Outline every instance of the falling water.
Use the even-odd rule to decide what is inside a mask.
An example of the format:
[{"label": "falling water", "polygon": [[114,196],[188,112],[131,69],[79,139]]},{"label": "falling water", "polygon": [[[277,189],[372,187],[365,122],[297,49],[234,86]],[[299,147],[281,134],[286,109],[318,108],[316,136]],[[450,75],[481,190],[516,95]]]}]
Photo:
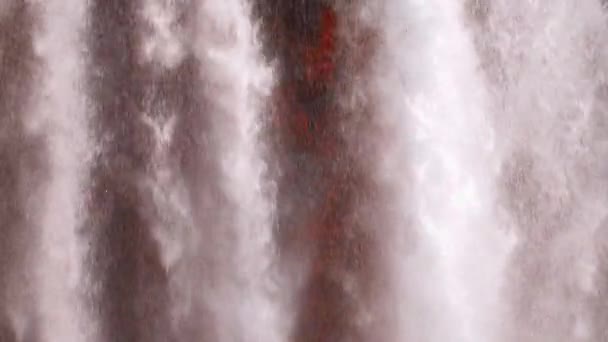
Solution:
[{"label": "falling water", "polygon": [[[383,68],[390,68],[394,74],[375,81],[382,84],[383,113],[398,128],[389,151],[395,155],[382,165],[380,172],[404,185],[401,196],[396,198],[408,213],[410,223],[396,222],[400,230],[410,230],[406,238],[413,239],[413,244],[395,245],[393,270],[398,273],[396,288],[406,294],[400,298],[403,326],[400,339],[422,341],[495,341],[499,338],[501,318],[500,291],[510,240],[504,232],[501,214],[496,205],[495,183],[498,175],[501,152],[497,148],[485,82],[477,68],[478,60],[471,34],[463,24],[463,5],[457,2],[425,1],[393,1],[385,8],[387,20],[383,29],[386,41],[385,51],[380,59]],[[391,162],[406,154],[406,162]]]},{"label": "falling water", "polygon": [[558,1],[553,3],[526,1],[508,2],[504,1],[488,2],[478,1],[475,5],[477,45],[483,60],[486,77],[490,80],[498,138],[504,149],[500,182],[496,185],[501,197],[503,207],[511,213],[512,227],[519,241],[512,253],[506,275],[505,298],[509,303],[511,325],[505,339],[525,341],[605,341],[605,307],[593,303],[602,299],[605,271],[601,258],[605,258],[605,179],[604,172],[605,140],[601,123],[605,120],[606,12],[601,1]]},{"label": "falling water", "polygon": [[33,38],[34,50],[40,60],[40,69],[34,89],[34,103],[31,116],[26,118],[26,128],[30,134],[43,135],[46,145],[48,178],[40,196],[43,202],[40,206],[40,213],[33,215],[41,221],[33,224],[39,228],[39,250],[36,257],[33,280],[36,288],[40,339],[49,341],[60,337],[65,342],[93,340],[92,327],[88,319],[90,312],[83,303],[80,284],[86,279],[81,269],[87,245],[79,232],[83,213],[83,187],[88,175],[87,162],[91,148],[88,139],[87,121],[88,113],[84,95],[81,89],[83,79],[82,28],[85,18],[85,7],[82,1],[49,1],[35,8],[41,17],[40,30]]},{"label": "falling water", "polygon": [[2,67],[0,70],[2,82],[2,90],[0,94],[0,108],[2,108],[1,139],[0,187],[4,198],[0,207],[2,219],[2,230],[0,270],[2,274],[1,287],[2,314],[0,316],[0,337],[7,340],[14,340],[18,337],[22,339],[33,335],[31,327],[33,318],[31,286],[27,281],[30,276],[28,272],[31,268],[31,252],[32,230],[28,222],[28,198],[33,198],[40,184],[32,180],[41,153],[37,153],[40,143],[39,139],[25,134],[22,119],[30,102],[29,91],[33,69],[33,54],[31,40],[33,22],[24,4],[9,3],[2,8],[2,23],[0,30]]},{"label": "falling water", "polygon": [[[262,157],[263,147],[260,139],[262,99],[268,95],[272,79],[270,68],[264,64],[250,18],[251,12],[250,6],[239,0],[221,2],[203,1],[198,5],[192,43],[194,47],[192,52],[200,64],[200,76],[204,89],[199,94],[205,98],[207,108],[205,113],[213,130],[210,135],[215,161],[214,190],[221,193],[221,207],[211,202],[217,200],[202,192],[203,198],[188,207],[194,214],[194,223],[202,224],[192,232],[179,238],[183,249],[179,258],[189,265],[176,265],[179,270],[174,281],[178,289],[187,289],[193,293],[175,303],[180,311],[185,306],[193,306],[195,310],[209,311],[211,328],[203,334],[212,341],[282,341],[285,334],[282,328],[280,306],[272,298],[278,294],[273,276],[271,258],[274,251],[272,239],[273,191],[264,179],[265,167]],[[197,282],[193,282],[193,272],[202,272]],[[199,290],[201,283],[205,285],[205,289]],[[195,151],[204,155],[207,151]],[[200,269],[199,263],[206,265]]]},{"label": "falling water", "polygon": [[88,0],[0,0],[0,338],[0,342],[104,341],[296,341],[536,342],[607,341],[605,293],[608,289],[606,139],[608,28],[604,0],[385,0],[373,1],[319,0]]}]

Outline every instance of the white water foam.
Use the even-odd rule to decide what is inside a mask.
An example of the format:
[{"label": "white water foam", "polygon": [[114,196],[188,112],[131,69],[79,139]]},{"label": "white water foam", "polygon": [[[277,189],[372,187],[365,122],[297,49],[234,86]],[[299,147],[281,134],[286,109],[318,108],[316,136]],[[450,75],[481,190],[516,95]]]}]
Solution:
[{"label": "white water foam", "polygon": [[177,8],[184,1],[168,0],[147,0],[143,4],[141,15],[148,27],[147,33],[143,38],[142,58],[147,62],[154,61],[167,68],[172,68],[178,65],[184,58],[186,51],[182,42],[183,34],[177,21]]},{"label": "white water foam", "polygon": [[459,1],[410,0],[386,2],[382,28],[384,44],[378,59],[378,77],[374,84],[381,99],[379,111],[396,130],[387,147],[386,162],[381,164],[379,174],[403,190],[400,201],[405,220],[396,225],[396,237],[416,240],[393,243],[391,250],[396,296],[401,304],[398,309],[401,331],[396,333],[395,340],[476,342],[497,340],[500,336],[503,307],[501,296],[504,266],[513,241],[502,229],[505,223],[496,205],[495,183],[499,172],[501,151],[496,146],[492,118],[488,110],[486,85],[477,68],[479,62],[470,32],[465,29],[463,7]]},{"label": "white water foam", "polygon": [[262,159],[263,147],[259,140],[261,125],[259,116],[263,98],[268,95],[272,84],[271,70],[264,62],[260,52],[261,48],[252,22],[249,5],[243,0],[202,1],[199,17],[200,35],[196,45],[196,52],[204,66],[205,77],[209,77],[214,90],[211,94],[220,129],[221,164],[225,179],[222,186],[229,201],[236,209],[229,229],[233,230],[232,252],[231,260],[227,260],[228,272],[222,286],[209,293],[205,300],[219,316],[219,339],[229,341],[247,340],[251,341],[272,342],[285,340],[286,334],[277,286],[272,264],[275,251],[272,236],[272,224],[274,208],[274,197],[271,185],[264,180],[265,165]]},{"label": "white water foam", "polygon": [[506,205],[512,213],[514,229],[520,237],[517,252],[510,264],[508,294],[512,302],[514,323],[506,340],[531,341],[598,341],[603,339],[593,332],[606,329],[593,325],[592,301],[599,300],[595,282],[597,247],[604,243],[595,241],[599,230],[605,229],[607,184],[605,179],[606,137],[604,130],[606,103],[605,91],[608,49],[606,15],[599,0],[522,1],[489,1],[485,26],[479,29],[478,36],[480,47],[493,58],[485,70],[493,81],[492,90],[496,105],[496,119],[500,128],[497,134],[505,152],[503,174]]},{"label": "white water foam", "polygon": [[[150,130],[154,144],[152,159],[152,174],[142,182],[144,187],[151,190],[155,207],[148,214],[155,218],[152,222],[153,233],[160,244],[164,267],[168,270],[174,267],[183,253],[183,239],[188,230],[193,227],[192,214],[188,201],[184,182],[179,178],[178,173],[171,157],[171,147],[173,140],[175,127],[178,119],[178,113],[163,100],[155,102],[153,98],[155,91],[151,91],[145,99],[145,111],[141,116],[141,120]],[[179,2],[163,0],[149,0],[144,2],[139,14],[148,28],[141,35],[142,47],[139,61],[161,72],[174,70],[185,57],[186,51],[182,38],[181,31],[183,27],[176,22]],[[155,90],[155,84],[150,87]]]},{"label": "white water foam", "polygon": [[53,0],[40,3],[38,9],[42,19],[40,30],[34,37],[35,52],[42,62],[42,72],[37,77],[40,87],[36,89],[33,113],[30,117],[29,128],[46,137],[49,168],[49,179],[45,189],[44,200],[39,225],[39,247],[35,272],[38,305],[39,335],[42,341],[64,341],[68,342],[95,341],[94,336],[95,327],[92,323],[92,314],[83,302],[86,271],[83,262],[87,244],[79,234],[84,212],[83,186],[87,181],[90,146],[88,135],[86,99],[82,92],[84,63],[81,35],[86,18],[86,4],[82,1]]},{"label": "white water foam", "polygon": [[[263,146],[259,140],[261,126],[259,116],[263,98],[268,95],[272,81],[271,69],[264,65],[248,5],[240,0],[223,1],[200,1],[197,5],[196,25],[192,28],[195,36],[192,49],[201,66],[201,83],[206,85],[200,92],[210,104],[199,114],[208,117],[202,121],[211,122],[212,132],[203,139],[214,142],[206,146],[218,150],[195,152],[218,156],[220,165],[219,179],[205,180],[219,183],[222,194],[203,194],[204,201],[190,203],[186,194],[190,191],[207,191],[203,189],[187,189],[175,176],[175,170],[168,165],[168,151],[177,113],[165,113],[160,121],[144,115],[144,121],[154,130],[157,142],[155,161],[156,173],[152,184],[156,205],[163,208],[161,212],[161,227],[157,227],[156,235],[162,247],[164,264],[170,272],[173,303],[172,315],[175,322],[196,320],[199,312],[205,312],[207,323],[213,322],[207,334],[220,341],[249,341],[272,342],[285,340],[287,333],[272,264],[275,251],[272,236],[272,224],[274,208],[274,196],[271,185],[264,180],[265,165],[262,159]],[[158,34],[152,34],[144,45],[144,56],[169,68],[179,63],[172,56],[178,56],[179,35],[171,34],[157,25]],[[150,22],[163,22],[163,18],[173,18],[172,8],[155,6],[156,11],[145,11]],[[226,211],[231,214],[212,213],[208,210]]]}]

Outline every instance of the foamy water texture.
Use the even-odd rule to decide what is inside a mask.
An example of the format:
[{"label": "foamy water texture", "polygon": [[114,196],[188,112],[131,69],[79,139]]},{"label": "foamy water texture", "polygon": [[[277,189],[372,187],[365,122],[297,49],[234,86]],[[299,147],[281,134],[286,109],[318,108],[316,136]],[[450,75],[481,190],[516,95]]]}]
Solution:
[{"label": "foamy water texture", "polygon": [[369,342],[608,342],[608,53],[608,10],[603,0],[133,0],[0,0],[0,291],[0,342],[288,342]]}]

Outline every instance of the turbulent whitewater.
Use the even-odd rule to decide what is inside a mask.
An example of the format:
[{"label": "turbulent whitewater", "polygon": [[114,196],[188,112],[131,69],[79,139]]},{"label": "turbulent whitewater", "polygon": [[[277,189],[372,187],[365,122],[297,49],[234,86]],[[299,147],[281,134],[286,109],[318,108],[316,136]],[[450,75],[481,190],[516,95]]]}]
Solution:
[{"label": "turbulent whitewater", "polygon": [[386,341],[391,342],[608,342],[608,69],[608,5],[602,0],[69,0],[0,0],[0,342],[188,342]]}]

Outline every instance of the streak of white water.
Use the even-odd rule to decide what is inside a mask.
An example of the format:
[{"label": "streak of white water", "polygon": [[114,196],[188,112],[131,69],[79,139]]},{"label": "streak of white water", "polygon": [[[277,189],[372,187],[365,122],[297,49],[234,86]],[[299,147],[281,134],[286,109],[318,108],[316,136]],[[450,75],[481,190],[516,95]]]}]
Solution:
[{"label": "streak of white water", "polygon": [[143,9],[141,14],[150,27],[150,34],[143,39],[143,56],[145,61],[155,61],[168,68],[176,66],[182,59],[185,53],[185,49],[182,43],[180,33],[178,29],[180,26],[176,24],[177,18],[176,6],[180,4],[180,1],[168,0],[149,0],[144,3]]},{"label": "streak of white water", "polygon": [[515,323],[507,340],[530,341],[597,341],[605,339],[594,334],[601,326],[593,327],[591,299],[598,291],[595,284],[597,231],[605,228],[606,200],[605,160],[607,155],[605,130],[607,62],[608,50],[606,15],[599,0],[519,1],[488,1],[487,24],[479,33],[481,49],[491,56],[486,71],[494,81],[493,94],[498,104],[496,116],[501,128],[498,139],[504,142],[506,203],[513,214],[515,229],[520,237],[516,256],[510,265],[509,299],[513,300]]},{"label": "streak of white water", "polygon": [[236,208],[231,225],[234,232],[233,251],[226,272],[231,273],[223,280],[224,285],[209,293],[205,300],[219,316],[219,340],[272,342],[285,340],[286,328],[283,323],[284,314],[281,310],[280,299],[276,294],[277,289],[272,269],[273,248],[272,229],[274,195],[270,185],[264,179],[265,165],[262,159],[262,145],[258,140],[261,126],[259,114],[263,98],[268,95],[272,84],[271,69],[264,64],[250,12],[250,6],[244,0],[228,0],[224,1],[202,0],[199,15],[200,35],[196,45],[196,53],[204,65],[205,75],[212,83],[212,100],[221,129],[220,144],[221,166],[225,177],[222,186],[231,204]]},{"label": "streak of white water", "polygon": [[[177,175],[176,171],[171,162],[170,148],[177,118],[177,114],[172,108],[164,105],[166,101],[156,101],[161,105],[153,106],[148,104],[154,103],[153,99],[145,99],[147,104],[146,113],[142,114],[141,120],[151,129],[155,144],[152,158],[154,166],[152,177],[146,180],[146,186],[152,190],[153,199],[160,216],[158,221],[154,223],[152,229],[161,246],[163,263],[168,270],[173,267],[182,253],[182,246],[177,236],[182,235],[184,230],[192,226],[191,211],[187,203],[184,185]],[[141,38],[143,42],[140,61],[160,68],[164,70],[173,70],[182,61],[185,54],[185,49],[178,31],[179,26],[176,22],[177,10],[177,2],[169,0],[149,0],[144,3],[140,14],[150,30],[146,31]]]},{"label": "streak of white water", "polygon": [[[220,157],[220,179],[207,180],[219,183],[226,201],[211,194],[202,194],[206,201],[216,202],[210,207],[231,212],[230,217],[209,212],[204,203],[188,203],[187,191],[177,178],[169,163],[168,147],[171,143],[176,117],[171,108],[151,108],[150,111],[166,111],[160,115],[146,115],[142,118],[155,132],[157,145],[155,158],[156,172],[150,184],[153,190],[156,206],[161,208],[160,226],[155,229],[157,238],[161,244],[164,264],[170,272],[173,301],[172,317],[176,322],[197,319],[197,312],[206,312],[212,324],[210,336],[220,341],[284,341],[287,329],[281,324],[283,316],[278,302],[274,296],[276,289],[271,264],[274,250],[272,240],[273,191],[264,180],[265,165],[262,160],[262,146],[258,140],[260,125],[258,116],[262,98],[268,94],[272,82],[271,71],[262,60],[247,5],[239,0],[223,1],[200,1],[193,52],[198,59],[203,73],[201,83],[208,85],[207,90],[201,92],[212,110],[201,112],[210,121],[214,131],[199,134],[211,134],[209,148],[218,148],[210,153]],[[143,12],[145,19],[152,24],[152,33],[144,38],[143,59],[170,69],[177,65],[185,52],[175,25],[170,24],[175,20],[175,4],[165,1],[149,1]],[[195,192],[205,189],[189,189]],[[214,176],[202,174],[198,177]]]},{"label": "streak of white water", "polygon": [[[500,229],[504,224],[496,205],[495,183],[499,171],[501,151],[496,148],[493,126],[487,103],[486,85],[477,68],[479,62],[470,34],[464,27],[463,1],[410,0],[406,1],[387,1],[383,23],[385,45],[379,60],[379,70],[392,69],[392,74],[383,75],[378,82],[383,98],[382,112],[399,127],[400,132],[386,148],[390,155],[382,166],[386,175],[392,174],[396,184],[403,184],[402,207],[406,208],[414,203],[410,213],[411,223],[409,228],[403,223],[400,229],[413,229],[415,249],[394,246],[392,250],[396,288],[402,295],[402,307],[398,309],[402,328],[395,340],[427,341],[431,342],[448,341],[468,342],[495,341],[499,338],[503,307],[500,296],[504,267],[513,240]],[[393,161],[401,159],[405,153],[409,161],[408,167]],[[398,178],[411,178],[408,182]]]},{"label": "streak of white water", "polygon": [[39,226],[40,230],[38,258],[35,271],[38,306],[39,334],[42,341],[64,341],[68,342],[95,341],[91,315],[83,303],[85,272],[83,261],[87,244],[79,235],[79,228],[84,215],[82,189],[87,180],[87,162],[90,150],[87,128],[87,108],[82,90],[84,65],[83,65],[81,32],[86,21],[86,3],[79,0],[49,0],[39,4],[42,22],[39,31],[34,38],[35,51],[42,63],[39,86],[35,96],[34,113],[31,117],[30,127],[46,137],[49,168],[49,176],[44,195],[44,205]]}]

